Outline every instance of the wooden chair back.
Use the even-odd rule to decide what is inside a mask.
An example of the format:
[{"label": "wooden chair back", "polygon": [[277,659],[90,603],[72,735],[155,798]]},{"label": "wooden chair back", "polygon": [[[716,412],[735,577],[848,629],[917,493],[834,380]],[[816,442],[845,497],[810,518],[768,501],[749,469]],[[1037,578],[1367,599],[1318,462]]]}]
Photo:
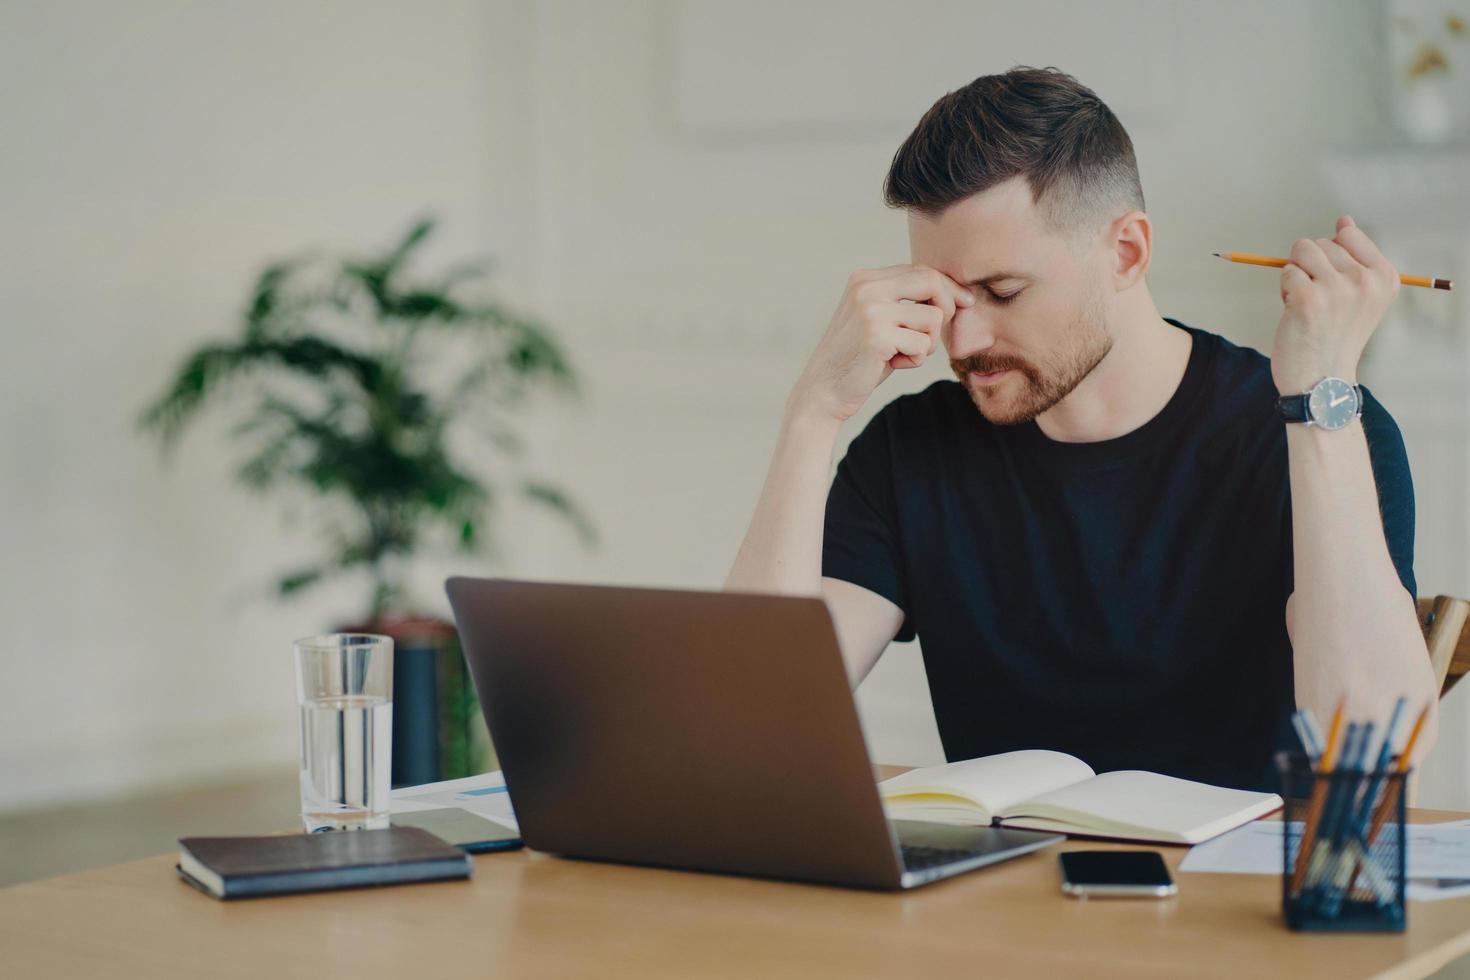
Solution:
[{"label": "wooden chair back", "polygon": [[1438,683],[1441,699],[1470,669],[1470,630],[1465,629],[1470,617],[1470,601],[1440,594],[1431,598],[1420,598],[1417,603],[1418,613],[1432,667]]},{"label": "wooden chair back", "polygon": [[[1470,620],[1470,601],[1439,594],[1431,598],[1418,598],[1417,603],[1418,616],[1441,699],[1470,669],[1470,629],[1465,628]],[[1406,785],[1406,803],[1411,806],[1416,803],[1418,795],[1419,773],[1417,769],[1411,773]]]}]

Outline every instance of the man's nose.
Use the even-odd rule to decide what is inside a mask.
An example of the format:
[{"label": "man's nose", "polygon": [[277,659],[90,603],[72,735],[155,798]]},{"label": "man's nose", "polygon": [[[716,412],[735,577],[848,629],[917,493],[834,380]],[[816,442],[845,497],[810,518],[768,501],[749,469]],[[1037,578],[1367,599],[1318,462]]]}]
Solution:
[{"label": "man's nose", "polygon": [[959,360],[990,349],[995,343],[995,332],[987,312],[976,307],[958,308],[948,327],[946,346],[951,359]]}]

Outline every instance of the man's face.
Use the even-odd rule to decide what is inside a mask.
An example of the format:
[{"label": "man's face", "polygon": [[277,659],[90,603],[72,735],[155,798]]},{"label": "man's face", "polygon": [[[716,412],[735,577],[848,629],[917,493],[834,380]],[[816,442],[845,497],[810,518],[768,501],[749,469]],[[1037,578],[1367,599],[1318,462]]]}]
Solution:
[{"label": "man's face", "polygon": [[[910,212],[909,227],[912,263],[933,267],[970,289],[977,296],[974,306],[959,309],[941,334],[954,371],[985,418],[996,425],[1028,422],[1063,399],[1106,356],[1112,345],[1095,242],[1075,247],[1046,227],[1023,175],[952,205],[935,220]],[[1002,274],[986,283],[975,281]]]}]

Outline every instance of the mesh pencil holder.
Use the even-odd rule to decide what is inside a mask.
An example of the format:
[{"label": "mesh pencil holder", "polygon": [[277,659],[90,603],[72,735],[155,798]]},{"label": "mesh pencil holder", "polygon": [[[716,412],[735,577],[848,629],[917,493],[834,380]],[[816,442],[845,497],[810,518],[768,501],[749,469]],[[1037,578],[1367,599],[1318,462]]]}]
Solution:
[{"label": "mesh pencil holder", "polygon": [[1404,931],[1406,924],[1405,887],[1406,845],[1405,773],[1343,770],[1322,773],[1315,770],[1307,756],[1298,752],[1279,752],[1276,759],[1282,782],[1283,860],[1282,897],[1284,920],[1292,930],[1310,931]]}]

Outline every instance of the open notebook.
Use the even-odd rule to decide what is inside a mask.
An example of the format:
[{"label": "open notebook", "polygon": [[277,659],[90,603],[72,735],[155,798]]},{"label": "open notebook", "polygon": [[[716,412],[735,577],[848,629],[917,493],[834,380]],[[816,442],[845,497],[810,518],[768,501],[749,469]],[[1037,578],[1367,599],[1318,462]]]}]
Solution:
[{"label": "open notebook", "polygon": [[960,824],[1001,824],[1010,827],[1154,842],[1195,844],[1281,808],[1279,795],[1226,788],[1145,771],[1123,770],[1097,774],[1081,760],[1064,753],[1046,750],[1021,750],[909,771],[878,784],[889,818]]}]

